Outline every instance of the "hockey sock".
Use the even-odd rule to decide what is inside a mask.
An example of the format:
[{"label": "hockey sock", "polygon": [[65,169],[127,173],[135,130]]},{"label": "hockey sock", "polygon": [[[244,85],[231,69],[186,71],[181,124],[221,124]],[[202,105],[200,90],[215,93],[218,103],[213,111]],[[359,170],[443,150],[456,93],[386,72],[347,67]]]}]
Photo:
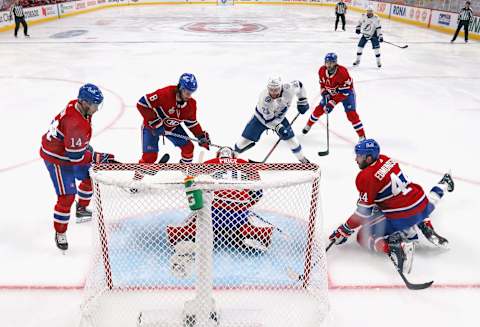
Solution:
[{"label": "hockey sock", "polygon": [[90,202],[93,192],[91,180],[90,178],[89,178],[82,181],[79,186],[77,194],[78,194],[79,202],[78,200],[78,205],[82,207],[87,207]]},{"label": "hockey sock", "polygon": [[362,122],[361,121],[356,111],[348,111],[350,112],[346,112],[347,118],[351,123],[354,129],[359,137],[365,137],[365,133]]},{"label": "hockey sock", "polygon": [[446,191],[448,186],[445,184],[440,184],[440,183],[432,187],[432,188],[429,193],[429,201],[435,206],[436,206],[443,196]]},{"label": "hockey sock", "polygon": [[384,237],[380,237],[373,235],[368,232],[370,231],[363,228],[362,229],[358,231],[357,238],[357,242],[363,247],[373,251],[378,252],[386,253],[388,254],[390,249],[388,243]]},{"label": "hockey sock", "polygon": [[360,62],[363,51],[363,48],[362,47],[358,47],[357,50],[357,57],[356,61],[359,62]]},{"label": "hockey sock", "polygon": [[188,143],[181,147],[181,158],[180,163],[190,163],[193,161],[193,157],[194,147],[193,143],[189,141]]},{"label": "hockey sock", "polygon": [[308,126],[313,126],[325,112],[324,107],[320,105],[318,105],[314,110],[311,115],[308,122],[307,123]]},{"label": "hockey sock", "polygon": [[302,151],[302,147],[296,137],[293,137],[288,140],[286,140],[292,152],[299,160],[304,158],[305,157]]},{"label": "hockey sock", "polygon": [[75,199],[75,195],[59,195],[57,201],[57,202],[54,208],[54,227],[57,233],[65,233],[67,229],[70,216],[70,209]]},{"label": "hockey sock", "polygon": [[376,49],[374,49],[375,57],[376,57],[377,65],[380,65],[381,64],[380,55],[380,49],[378,48]]},{"label": "hockey sock", "polygon": [[[142,154],[142,158],[139,161],[140,165],[142,163],[155,163],[157,159],[158,155],[158,153],[154,152],[145,152]],[[143,179],[144,175],[143,173],[139,171],[135,171],[133,180],[139,180]]]}]

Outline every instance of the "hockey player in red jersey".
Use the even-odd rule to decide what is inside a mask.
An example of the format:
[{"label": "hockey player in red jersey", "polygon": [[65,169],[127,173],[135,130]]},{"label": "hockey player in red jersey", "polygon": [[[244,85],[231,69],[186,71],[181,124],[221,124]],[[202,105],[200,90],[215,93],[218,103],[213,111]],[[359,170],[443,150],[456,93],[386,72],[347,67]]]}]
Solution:
[{"label": "hockey player in red jersey", "polygon": [[[89,144],[92,133],[91,122],[92,117],[103,101],[103,95],[99,88],[92,84],[86,84],[80,88],[77,100],[70,101],[65,109],[55,117],[50,126],[48,132],[43,135],[40,155],[43,159],[48,170],[57,195],[57,200],[54,210],[54,219],[55,239],[57,247],[62,250],[68,250],[66,232],[70,216],[70,209],[75,199],[75,194],[78,194],[78,201],[76,207],[77,222],[90,221],[92,213],[87,208],[93,193],[92,186],[88,170],[92,162],[101,163],[106,163],[113,159],[113,155],[104,153],[95,153]],[[77,192],[76,179],[81,181]]]},{"label": "hockey player in red jersey", "polygon": [[[204,131],[197,120],[196,113],[197,109],[196,102],[192,97],[197,88],[197,81],[194,75],[186,73],[181,75],[178,84],[159,89],[140,98],[137,104],[137,108],[143,117],[142,136],[142,146],[143,154],[140,163],[154,163],[157,158],[159,150],[158,144],[160,136],[164,135],[168,139],[177,147],[181,148],[181,163],[188,163],[192,162],[194,150],[194,146],[192,142],[188,140],[188,136],[181,125],[182,122],[193,134],[199,141],[200,146],[209,149],[210,141],[209,134]],[[183,136],[184,138],[169,135],[168,131]]]},{"label": "hockey player in red jersey", "polygon": [[[270,244],[273,230],[272,226],[260,223],[261,219],[250,209],[263,197],[263,191],[260,189],[227,189],[215,191],[212,202],[212,222],[214,234],[217,241],[221,240],[225,243],[232,243],[232,240],[240,246],[257,249],[265,250]],[[254,181],[260,179],[259,173],[251,168],[242,168],[242,164],[247,164],[248,162],[242,159],[237,158],[235,153],[231,148],[223,147],[217,153],[217,157],[203,163],[212,165],[206,167],[204,172],[216,179],[223,180]],[[174,245],[181,240],[193,240],[195,236],[195,223],[196,215],[194,214],[187,219],[185,224],[178,226],[167,226],[167,232],[170,244]]]},{"label": "hockey player in red jersey", "polygon": [[334,108],[338,103],[342,103],[348,120],[349,120],[358,136],[360,141],[365,139],[365,132],[361,121],[356,109],[356,98],[353,85],[353,81],[345,67],[337,64],[337,55],[334,53],[328,53],[325,57],[325,64],[321,66],[318,73],[320,85],[320,91],[322,98],[319,105],[315,108],[302,132],[306,134],[310,131],[311,127],[315,124],[324,113],[330,114]]},{"label": "hockey player in red jersey", "polygon": [[415,227],[419,229],[430,242],[440,247],[447,247],[448,241],[436,233],[429,218],[437,203],[443,196],[445,191],[452,192],[454,188],[454,183],[449,173],[445,174],[438,184],[433,187],[427,196],[421,186],[410,181],[402,171],[398,163],[387,156],[380,154],[380,147],[374,139],[367,139],[355,145],[356,161],[361,170],[356,179],[356,185],[359,192],[359,197],[356,210],[343,225],[339,226],[330,236],[330,240],[336,244],[342,244],[358,229],[357,240],[361,246],[374,251],[386,253],[393,259],[400,271],[405,272],[410,272],[414,248],[414,241],[418,239]]}]

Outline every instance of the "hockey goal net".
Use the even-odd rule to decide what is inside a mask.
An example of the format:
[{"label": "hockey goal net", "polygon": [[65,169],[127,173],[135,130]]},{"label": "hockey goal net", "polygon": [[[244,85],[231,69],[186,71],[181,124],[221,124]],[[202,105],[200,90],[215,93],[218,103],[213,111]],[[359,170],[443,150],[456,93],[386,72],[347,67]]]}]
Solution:
[{"label": "hockey goal net", "polygon": [[[104,164],[95,166],[90,170],[94,186],[93,254],[92,265],[86,282],[84,299],[82,305],[82,326],[196,326],[200,327],[221,326],[255,327],[300,326],[326,326],[329,310],[325,249],[321,233],[321,216],[319,191],[320,171],[316,164]],[[132,180],[135,172],[143,174],[143,180]]]}]

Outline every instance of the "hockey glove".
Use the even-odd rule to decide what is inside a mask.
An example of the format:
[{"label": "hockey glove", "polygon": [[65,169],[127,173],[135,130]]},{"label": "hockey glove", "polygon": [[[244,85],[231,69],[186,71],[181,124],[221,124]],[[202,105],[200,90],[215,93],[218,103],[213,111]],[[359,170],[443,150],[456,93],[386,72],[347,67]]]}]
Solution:
[{"label": "hockey glove", "polygon": [[113,154],[106,153],[94,152],[92,158],[92,162],[96,164],[106,163],[110,163],[115,162]]},{"label": "hockey glove", "polygon": [[350,229],[346,223],[340,226],[330,235],[329,240],[334,242],[337,245],[345,243],[349,237],[350,236],[354,233],[354,230]]},{"label": "hockey glove", "polygon": [[200,146],[206,148],[208,151],[210,146],[211,142],[208,132],[204,131],[198,136],[199,144]]},{"label": "hockey glove", "polygon": [[355,32],[357,33],[355,34],[361,34],[360,28],[357,28]]},{"label": "hockey glove", "polygon": [[291,138],[291,134],[293,133],[291,129],[291,127],[286,127],[281,124],[280,124],[275,127],[275,132],[277,133],[281,140],[286,140],[290,138]]},{"label": "hockey glove", "polygon": [[337,103],[333,100],[329,100],[326,104],[324,108],[324,110],[327,114],[331,113],[334,108],[336,104]]},{"label": "hockey glove", "polygon": [[384,36],[379,36],[379,42],[384,42],[383,37]]},{"label": "hockey glove", "polygon": [[156,119],[149,121],[148,122],[149,126],[154,129],[158,129],[158,128],[162,127],[163,123],[163,119],[161,118],[156,118]]},{"label": "hockey glove", "polygon": [[309,109],[309,104],[307,98],[299,98],[297,102],[297,109],[300,114],[305,114]]}]

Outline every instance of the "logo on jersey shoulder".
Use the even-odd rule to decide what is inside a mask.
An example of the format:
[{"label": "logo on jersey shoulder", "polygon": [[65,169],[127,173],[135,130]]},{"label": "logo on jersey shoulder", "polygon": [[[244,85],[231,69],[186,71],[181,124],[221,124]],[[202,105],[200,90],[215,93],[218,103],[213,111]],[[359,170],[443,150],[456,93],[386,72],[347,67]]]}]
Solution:
[{"label": "logo on jersey shoulder", "polygon": [[179,120],[171,118],[166,118],[168,119],[164,119],[164,125],[168,127],[175,127],[179,126],[181,122]]},{"label": "logo on jersey shoulder", "polygon": [[264,100],[266,103],[270,103],[272,100],[273,99],[269,96],[265,97],[265,100]]}]

